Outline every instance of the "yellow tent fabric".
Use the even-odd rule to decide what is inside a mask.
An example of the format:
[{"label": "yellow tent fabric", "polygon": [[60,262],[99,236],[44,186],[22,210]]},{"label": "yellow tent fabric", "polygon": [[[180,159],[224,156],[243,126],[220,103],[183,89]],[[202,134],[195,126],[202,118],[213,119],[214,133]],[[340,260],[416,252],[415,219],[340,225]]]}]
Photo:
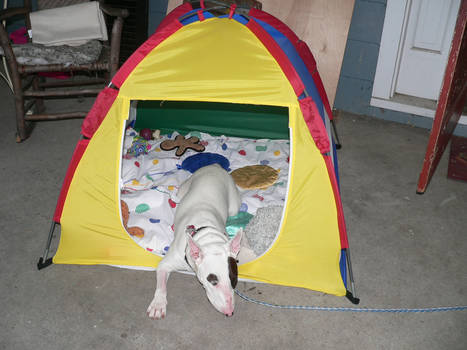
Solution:
[{"label": "yellow tent fabric", "polygon": [[129,104],[127,100],[118,99],[113,105],[104,121],[90,142],[76,170],[65,202],[61,219],[61,236],[58,249],[53,259],[53,263],[74,264],[101,264],[139,266],[156,266],[160,258],[146,251],[136,244],[126,232],[120,217],[119,184],[119,170],[121,162],[122,136],[124,129],[124,121],[128,115]]},{"label": "yellow tent fabric", "polygon": [[342,296],[346,292],[339,269],[340,247],[337,211],[332,188],[325,163],[306,126],[296,97],[292,88],[280,67],[259,40],[242,24],[226,18],[213,18],[183,27],[150,52],[138,65],[120,88],[118,96],[103,122],[91,140],[75,172],[64,205],[61,223],[62,230],[59,248],[53,263],[102,264],[156,267],[160,258],[138,246],[125,231],[120,215],[119,186],[121,152],[125,121],[128,117],[130,100],[163,100],[204,101],[284,106],[289,108],[289,125],[291,132],[291,148],[288,195],[281,230],[272,248],[261,257],[239,267],[239,277],[276,284],[307,288]]},{"label": "yellow tent fabric", "polygon": [[196,22],[182,28],[171,36],[150,52],[131,74],[120,88],[119,96],[131,99],[148,100],[159,100],[163,99],[193,101],[228,102],[234,103],[285,106],[296,100],[295,94],[276,61],[253,34],[243,25],[235,21],[224,18],[213,18],[200,22]]}]

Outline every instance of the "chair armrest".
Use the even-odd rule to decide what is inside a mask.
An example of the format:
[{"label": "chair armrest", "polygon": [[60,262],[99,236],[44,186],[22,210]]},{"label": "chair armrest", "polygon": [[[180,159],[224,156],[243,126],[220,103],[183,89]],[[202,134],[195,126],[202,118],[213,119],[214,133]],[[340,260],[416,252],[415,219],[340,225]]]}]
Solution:
[{"label": "chair armrest", "polygon": [[129,16],[129,11],[126,9],[115,8],[105,4],[100,3],[100,9],[106,14],[110,16],[115,17],[125,18]]},{"label": "chair armrest", "polygon": [[14,16],[19,15],[27,15],[30,13],[30,9],[26,7],[13,7],[15,8],[11,8],[0,10],[0,21],[2,21]]}]

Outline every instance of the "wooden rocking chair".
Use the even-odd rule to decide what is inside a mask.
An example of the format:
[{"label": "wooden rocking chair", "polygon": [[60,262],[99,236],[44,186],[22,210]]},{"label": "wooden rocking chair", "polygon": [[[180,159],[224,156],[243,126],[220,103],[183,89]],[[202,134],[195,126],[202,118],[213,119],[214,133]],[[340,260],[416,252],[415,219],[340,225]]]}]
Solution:
[{"label": "wooden rocking chair", "polygon": [[[11,77],[12,87],[15,99],[17,132],[15,141],[20,142],[28,138],[35,121],[56,120],[75,118],[84,118],[88,111],[83,111],[56,113],[45,113],[44,98],[74,98],[82,96],[97,95],[102,88],[81,88],[85,85],[107,84],[116,72],[118,68],[121,36],[124,18],[130,13],[125,9],[116,9],[99,2],[99,7],[108,19],[113,17],[113,24],[109,40],[98,44],[100,49],[92,61],[72,62],[75,60],[56,63],[48,62],[44,64],[35,60],[28,61],[23,59],[19,60],[14,50],[23,49],[20,45],[12,45],[2,21],[19,15],[24,16],[27,28],[31,28],[30,14],[31,10],[31,0],[24,0],[25,7],[0,10],[0,44],[7,62],[9,76]],[[66,72],[74,75],[85,72],[94,77],[85,79],[72,79],[52,81],[44,79],[39,73]],[[70,5],[85,2],[82,0],[38,0],[38,10]],[[75,52],[86,45],[75,47],[48,46],[34,45],[34,49],[55,50],[68,50],[66,57],[82,57],[81,53]]]}]

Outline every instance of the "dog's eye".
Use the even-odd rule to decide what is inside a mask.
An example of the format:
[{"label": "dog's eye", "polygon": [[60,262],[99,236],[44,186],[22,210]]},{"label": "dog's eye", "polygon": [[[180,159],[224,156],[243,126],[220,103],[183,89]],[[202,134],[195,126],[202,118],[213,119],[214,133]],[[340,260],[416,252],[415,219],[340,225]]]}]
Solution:
[{"label": "dog's eye", "polygon": [[218,277],[214,274],[209,274],[207,277],[208,283],[209,281],[212,285],[216,286],[218,283]]}]

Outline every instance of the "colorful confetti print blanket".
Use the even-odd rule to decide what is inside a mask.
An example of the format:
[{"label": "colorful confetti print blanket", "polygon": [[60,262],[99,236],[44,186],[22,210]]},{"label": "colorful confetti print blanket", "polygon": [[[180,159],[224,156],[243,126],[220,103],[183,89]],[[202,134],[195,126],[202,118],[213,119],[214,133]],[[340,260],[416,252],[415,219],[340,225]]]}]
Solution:
[{"label": "colorful confetti print blanket", "polygon": [[[176,194],[179,186],[192,175],[181,167],[185,159],[197,153],[189,150],[179,158],[175,156],[176,150],[168,151],[161,150],[160,143],[166,140],[175,138],[178,134],[162,135],[160,139],[149,141],[145,153],[135,157],[125,155],[132,145],[137,134],[133,129],[127,128],[124,144],[121,173],[121,199],[127,203],[129,210],[129,218],[127,227],[141,227],[144,231],[144,236],[132,238],[142,247],[159,255],[164,255],[168,250],[173,239],[173,226],[174,215],[179,199]],[[283,205],[286,196],[288,176],[289,156],[289,140],[249,139],[221,136],[215,137],[205,133],[191,132],[185,137],[196,136],[205,147],[205,152],[217,154],[229,159],[229,171],[252,165],[267,165],[277,170],[279,175],[275,184],[265,189],[246,190],[239,188],[242,198],[241,211],[255,215],[258,208],[272,206]]]}]

